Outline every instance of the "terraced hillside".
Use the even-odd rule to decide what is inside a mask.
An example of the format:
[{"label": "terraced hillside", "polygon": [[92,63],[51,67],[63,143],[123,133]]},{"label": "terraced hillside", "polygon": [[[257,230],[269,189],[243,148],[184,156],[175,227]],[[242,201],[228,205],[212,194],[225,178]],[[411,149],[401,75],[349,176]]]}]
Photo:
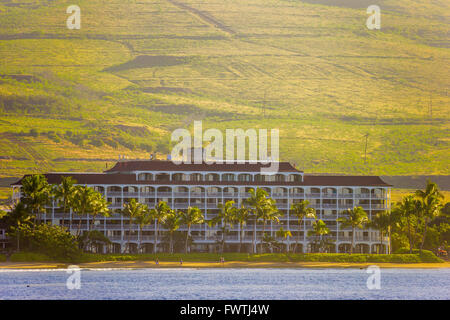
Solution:
[{"label": "terraced hillside", "polygon": [[[416,174],[449,174],[450,152],[448,87],[450,83],[449,21],[450,3],[445,0],[377,0],[382,15],[381,30],[368,30],[366,8],[374,1],[338,0],[207,0],[128,0],[27,1],[0,0],[0,177],[12,177],[31,172],[84,170],[91,171],[102,170],[121,154],[134,158],[148,158],[149,152],[168,153],[170,133],[177,127],[192,127],[193,119],[203,119],[204,128],[280,128],[281,159],[292,161],[307,172],[355,173],[393,175]],[[68,30],[66,7],[76,3],[81,9],[81,30]],[[368,133],[366,160],[364,159],[365,137]]]}]

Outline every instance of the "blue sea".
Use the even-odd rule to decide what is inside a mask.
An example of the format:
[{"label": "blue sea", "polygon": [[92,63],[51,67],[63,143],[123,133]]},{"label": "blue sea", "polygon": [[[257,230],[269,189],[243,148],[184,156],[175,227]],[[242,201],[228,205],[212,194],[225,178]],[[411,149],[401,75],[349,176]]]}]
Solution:
[{"label": "blue sea", "polygon": [[450,299],[450,269],[380,269],[379,289],[368,289],[367,280],[371,275],[363,269],[188,269],[81,269],[79,276],[80,289],[67,289],[67,280],[71,275],[65,270],[0,270],[0,299],[74,299],[78,300],[93,299],[175,299],[179,300],[188,299],[285,299],[289,300],[308,299],[428,299]]}]

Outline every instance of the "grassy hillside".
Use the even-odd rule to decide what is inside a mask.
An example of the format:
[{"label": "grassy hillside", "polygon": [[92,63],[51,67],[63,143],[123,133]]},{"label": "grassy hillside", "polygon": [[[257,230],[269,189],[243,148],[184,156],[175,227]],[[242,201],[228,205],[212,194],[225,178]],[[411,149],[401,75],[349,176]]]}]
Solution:
[{"label": "grassy hillside", "polygon": [[[67,30],[67,1],[0,0],[0,177],[17,176],[25,173],[48,171],[101,171],[122,153],[132,158],[147,158],[149,152],[168,153],[170,132],[179,127],[191,127],[193,119],[203,119],[204,127],[229,128],[280,128],[281,159],[293,161],[304,171],[393,175],[414,174],[449,174],[450,147],[449,130],[449,21],[450,3],[444,0],[378,0],[382,13],[381,31],[370,31],[366,27],[368,1],[340,0],[282,0],[211,0],[207,1],[177,0],[108,1],[80,0],[81,30]],[[364,162],[364,136],[368,133],[367,162]]]}]

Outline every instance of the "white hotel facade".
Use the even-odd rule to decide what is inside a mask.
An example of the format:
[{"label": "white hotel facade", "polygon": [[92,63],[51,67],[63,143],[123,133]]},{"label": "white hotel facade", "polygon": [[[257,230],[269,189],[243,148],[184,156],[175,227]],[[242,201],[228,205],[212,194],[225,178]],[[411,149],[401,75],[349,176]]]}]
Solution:
[{"label": "white hotel facade", "polygon": [[[283,213],[279,224],[272,223],[266,226],[265,232],[276,238],[276,232],[281,228],[292,231],[292,237],[276,239],[285,246],[289,245],[291,249],[300,235],[298,252],[310,252],[315,238],[308,236],[308,230],[312,229],[312,220],[307,218],[299,228],[296,217],[290,213],[291,204],[307,199],[312,207],[316,209],[317,217],[325,222],[330,230],[330,235],[324,236],[333,240],[330,252],[348,252],[352,239],[352,230],[341,226],[337,219],[343,216],[342,210],[360,206],[367,212],[369,219],[379,211],[389,210],[390,202],[390,186],[376,176],[350,176],[308,175],[296,169],[288,162],[280,162],[278,173],[273,175],[261,175],[262,164],[241,163],[213,164],[183,164],[177,165],[170,161],[154,160],[122,160],[103,173],[49,173],[45,175],[50,184],[59,184],[62,176],[72,176],[81,185],[88,185],[104,195],[110,204],[111,216],[97,218],[93,228],[103,233],[111,240],[112,244],[103,246],[100,251],[120,253],[129,240],[132,250],[136,250],[140,241],[145,252],[152,252],[155,239],[155,224],[146,225],[141,233],[137,225],[131,225],[131,235],[127,217],[122,216],[119,211],[127,201],[134,198],[152,208],[160,201],[166,201],[173,209],[185,210],[190,206],[196,206],[201,209],[206,220],[210,220],[219,212],[217,205],[233,199],[239,208],[251,188],[263,188],[275,200],[279,211]],[[191,227],[192,243],[192,251],[213,252],[218,249],[218,243],[221,239],[220,226],[212,227],[205,223]],[[381,245],[378,231],[370,229],[358,229],[355,234],[355,242],[356,252],[373,253],[387,253],[388,237],[383,238]],[[65,214],[66,220],[62,221],[63,215],[62,208],[54,201],[48,208],[45,214],[40,214],[38,218],[45,222],[68,226],[74,234],[77,230],[80,217],[70,212]],[[241,233],[238,225],[234,225],[226,235],[226,251],[236,251],[241,240]],[[249,221],[245,226],[242,242],[246,251],[251,253],[254,240],[254,221]],[[20,199],[21,179],[12,185],[14,201]],[[256,244],[262,240],[262,222],[258,222],[256,228]],[[81,230],[89,230],[89,217],[82,217]],[[161,234],[158,241],[164,242],[164,228],[160,227]],[[178,231],[187,231],[186,227],[182,225]]]}]

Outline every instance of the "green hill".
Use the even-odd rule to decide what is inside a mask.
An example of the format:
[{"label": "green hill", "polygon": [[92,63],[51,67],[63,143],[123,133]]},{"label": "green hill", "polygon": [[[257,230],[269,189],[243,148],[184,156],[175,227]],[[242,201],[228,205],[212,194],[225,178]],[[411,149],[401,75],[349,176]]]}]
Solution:
[{"label": "green hill", "polygon": [[[0,177],[17,176],[30,172],[79,170],[88,171],[102,170],[121,154],[134,158],[148,158],[149,152],[168,153],[171,130],[181,127],[191,127],[193,119],[202,119],[205,128],[280,128],[281,159],[292,161],[305,171],[394,175],[415,174],[449,174],[450,147],[449,130],[449,21],[450,3],[445,0],[378,0],[381,10],[381,30],[368,30],[366,8],[373,1],[337,0],[298,1],[292,0],[213,0],[209,1],[175,0],[108,1],[80,0],[75,3],[81,7],[81,30],[68,30],[66,8],[73,3],[64,1],[0,0]],[[367,161],[364,161],[364,136],[368,133]]]}]

